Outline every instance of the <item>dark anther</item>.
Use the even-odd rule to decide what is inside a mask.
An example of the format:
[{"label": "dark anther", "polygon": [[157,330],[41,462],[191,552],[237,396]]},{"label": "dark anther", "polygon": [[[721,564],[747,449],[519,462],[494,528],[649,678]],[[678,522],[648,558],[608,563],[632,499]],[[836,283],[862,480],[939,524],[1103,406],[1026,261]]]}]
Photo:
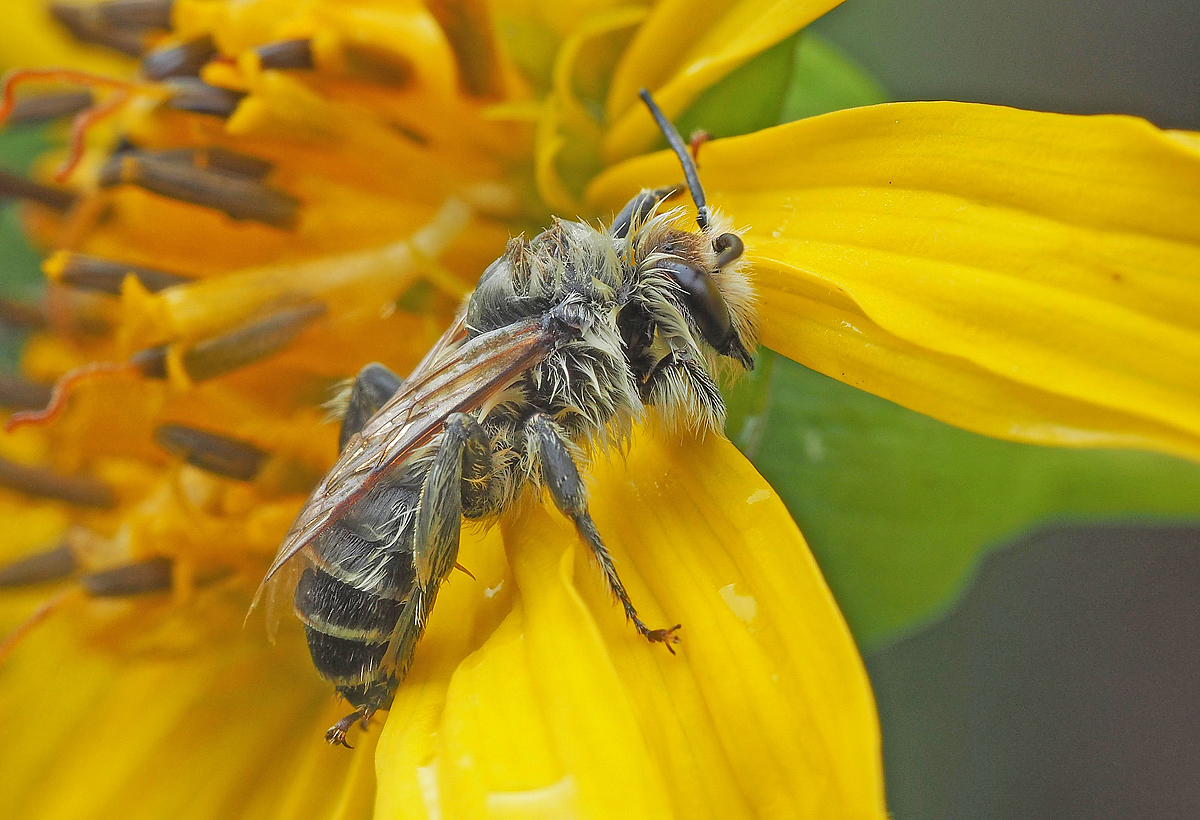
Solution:
[{"label": "dark anther", "polygon": [[95,6],[64,4],[54,3],[49,6],[50,15],[65,28],[77,41],[104,46],[133,57],[139,57],[145,52],[145,46],[138,32],[117,29],[110,26]]},{"label": "dark anther", "polygon": [[191,41],[170,47],[157,49],[146,54],[142,60],[141,66],[143,75],[150,80],[162,80],[173,77],[197,76],[201,68],[218,53],[212,37],[204,36]]},{"label": "dark anther", "polygon": [[209,85],[196,78],[179,77],[166,82],[171,93],[166,103],[167,107],[177,110],[223,118],[229,118],[246,95],[240,92]]},{"label": "dark anther", "polygon": [[60,579],[68,576],[74,572],[77,562],[74,554],[67,545],[63,544],[52,549],[17,560],[0,568],[0,588],[30,585]]},{"label": "dark anther", "polygon": [[32,409],[43,407],[48,403],[52,390],[52,385],[26,381],[17,377],[0,375],[0,407],[15,409]]},{"label": "dark anther", "polygon": [[298,70],[309,70],[314,68],[314,62],[310,39],[295,39],[273,43],[259,47],[256,52],[262,68],[267,69]]},{"label": "dark anther", "polygon": [[718,236],[713,242],[714,249],[717,253],[716,263],[718,270],[738,260],[744,254],[744,244],[740,237],[732,233],[725,233]]},{"label": "dark anther", "polygon": [[0,458],[0,486],[35,496],[54,499],[80,506],[103,508],[110,508],[116,505],[116,496],[108,485],[84,476],[67,476],[44,469],[29,467]]},{"label": "dark anther", "polygon": [[218,210],[235,219],[245,219],[284,229],[294,227],[299,211],[299,201],[256,180],[240,175],[216,170],[200,168],[154,157],[149,154],[131,153],[112,158],[100,171],[98,177],[101,185],[132,184],[159,195]]},{"label": "dark anther", "polygon": [[139,31],[148,31],[152,30],[169,31],[172,27],[172,11],[175,0],[110,0],[96,5],[96,12],[102,21],[111,27]]},{"label": "dark anther", "polygon": [[0,170],[0,198],[17,198],[38,203],[61,212],[69,210],[75,202],[76,198],[74,194],[67,190],[38,183],[8,171]]},{"label": "dark anther", "polygon": [[8,125],[23,123],[36,123],[76,114],[92,106],[94,98],[91,92],[86,90],[26,96],[18,100],[6,121]]},{"label": "dark anther", "polygon": [[70,253],[65,256],[58,280],[61,284],[80,289],[99,291],[116,295],[120,294],[122,283],[127,275],[133,275],[149,292],[156,292],[175,285],[191,281],[188,277],[84,254]]},{"label": "dark anther", "polygon": [[250,443],[223,435],[182,425],[162,425],[155,430],[154,439],[165,449],[184,458],[190,464],[213,474],[244,481],[250,481],[254,479],[269,454]]},{"label": "dark anther", "polygon": [[166,379],[168,374],[167,360],[169,348],[166,344],[141,350],[132,355],[129,363],[147,378],[156,379]]},{"label": "dark anther", "polygon": [[143,561],[85,575],[79,579],[80,585],[93,597],[123,597],[170,590],[172,585],[172,560],[165,557],[155,557]]},{"label": "dark anther", "polygon": [[310,322],[326,311],[322,303],[309,303],[279,311],[262,319],[250,322],[223,335],[202,341],[183,354],[183,365],[188,376],[194,381],[202,381],[234,370],[272,354],[294,339]]},{"label": "dark anther", "polygon": [[171,149],[143,153],[143,156],[188,165],[204,170],[219,171],[258,180],[263,178],[275,168],[274,164],[267,160],[215,146],[207,147]]}]

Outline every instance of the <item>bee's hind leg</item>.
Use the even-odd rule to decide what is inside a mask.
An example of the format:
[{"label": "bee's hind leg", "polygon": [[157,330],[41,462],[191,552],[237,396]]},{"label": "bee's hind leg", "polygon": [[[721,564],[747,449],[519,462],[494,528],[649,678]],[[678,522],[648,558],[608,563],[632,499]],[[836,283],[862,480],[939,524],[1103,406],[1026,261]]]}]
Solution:
[{"label": "bee's hind leg", "polygon": [[344,717],[327,730],[325,740],[332,745],[340,745],[346,748],[353,749],[346,739],[348,732],[356,722],[360,722],[364,730],[368,728],[369,722],[374,710],[365,707],[361,707],[352,713]]},{"label": "bee's hind leg", "polygon": [[378,363],[372,363],[363,367],[356,376],[347,399],[339,435],[339,451],[344,449],[350,438],[361,431],[367,422],[396,392],[402,384],[403,380],[383,365]]},{"label": "bee's hind leg", "polygon": [[526,424],[526,433],[534,448],[543,479],[560,511],[573,521],[580,535],[591,549],[609,587],[624,609],[626,615],[640,634],[652,642],[661,643],[673,654],[672,644],[680,642],[675,632],[681,628],[680,624],[664,629],[650,629],[640,619],[619,577],[611,556],[601,538],[588,510],[586,490],[565,438],[556,423],[545,414],[537,413]]}]

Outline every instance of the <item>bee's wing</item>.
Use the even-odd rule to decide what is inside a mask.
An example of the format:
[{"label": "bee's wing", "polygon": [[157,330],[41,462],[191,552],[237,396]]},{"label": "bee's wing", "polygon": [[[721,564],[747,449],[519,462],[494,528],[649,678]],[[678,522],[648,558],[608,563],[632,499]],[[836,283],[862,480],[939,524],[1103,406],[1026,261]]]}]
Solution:
[{"label": "bee's wing", "polygon": [[461,320],[452,327],[397,392],[350,441],[332,468],[315,488],[289,530],[252,603],[251,610],[257,605],[268,582],[294,557],[343,514],[377,482],[438,433],[450,413],[476,410],[549,352],[554,338],[540,317],[488,332],[468,341],[462,341]]}]

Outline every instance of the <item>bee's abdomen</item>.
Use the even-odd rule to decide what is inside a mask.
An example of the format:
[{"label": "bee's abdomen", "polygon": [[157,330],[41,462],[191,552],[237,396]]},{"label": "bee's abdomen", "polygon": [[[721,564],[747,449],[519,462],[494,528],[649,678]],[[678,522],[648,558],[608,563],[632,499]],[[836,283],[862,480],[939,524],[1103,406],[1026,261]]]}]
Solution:
[{"label": "bee's abdomen", "polygon": [[348,685],[368,682],[374,677],[387,650],[387,641],[399,617],[401,603],[367,592],[361,591],[339,580],[318,567],[309,567],[304,572],[297,586],[294,601],[296,613],[304,623],[307,639],[314,665],[322,677],[337,684]]},{"label": "bee's abdomen", "polygon": [[374,670],[379,668],[387,649],[387,643],[367,643],[357,640],[334,637],[306,624],[305,629],[311,656],[318,673],[325,679],[338,685],[350,685],[368,682],[374,678]]},{"label": "bee's abdomen", "polygon": [[295,592],[295,608],[302,621],[308,626],[332,637],[374,643],[386,641],[399,618],[401,602],[358,589],[336,578],[321,568],[309,566],[302,575]]}]

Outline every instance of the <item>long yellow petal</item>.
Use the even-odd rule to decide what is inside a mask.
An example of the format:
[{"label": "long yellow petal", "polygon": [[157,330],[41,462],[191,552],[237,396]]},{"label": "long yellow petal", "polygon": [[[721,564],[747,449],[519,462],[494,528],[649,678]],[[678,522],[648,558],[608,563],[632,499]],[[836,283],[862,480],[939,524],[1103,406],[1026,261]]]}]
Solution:
[{"label": "long yellow petal", "polygon": [[[373,736],[365,736],[355,753],[331,754],[322,731],[345,712],[308,665],[303,641],[293,624],[278,646],[270,648],[260,627],[243,631],[230,600],[206,600],[177,611],[154,597],[133,603],[80,601],[75,609],[54,616],[18,646],[0,672],[0,715],[13,738],[0,749],[0,816],[21,820],[40,818],[188,818],[192,820],[239,818],[338,818],[344,820],[371,816]],[[0,614],[6,626],[41,593],[5,596]],[[119,618],[119,625],[107,631],[97,627],[97,620]],[[240,605],[245,592],[233,597]]]},{"label": "long yellow petal", "polygon": [[[1200,150],[1186,140],[1128,116],[1079,117],[958,103],[906,103],[843,111],[708,145],[701,166],[712,200],[749,231],[745,237],[757,270],[765,343],[818,370],[942,420],[997,437],[1069,446],[1135,445],[1200,458],[1200,221]],[[594,184],[589,198],[610,207],[636,186],[676,180],[675,159],[658,154],[614,168]]]},{"label": "long yellow petal", "polygon": [[648,113],[637,101],[637,91],[644,86],[652,90],[659,105],[672,118],[682,113],[700,94],[746,61],[797,31],[839,4],[842,0],[719,0],[715,2],[692,0],[666,0],[657,5],[649,19],[641,26],[617,67],[609,91],[605,113],[611,126],[604,143],[605,159],[613,163],[653,148],[662,138]]},{"label": "long yellow petal", "polygon": [[[798,531],[775,494],[725,439],[665,443],[640,435],[627,458],[595,467],[591,508],[630,593],[651,626],[684,623],[676,657],[638,637],[620,614],[570,524],[539,503],[502,527],[510,571],[482,560],[476,546],[468,546],[478,583],[455,577],[447,591],[462,597],[439,601],[413,676],[402,688],[379,745],[379,817],[505,818],[510,817],[732,818],[885,817],[877,731],[869,686],[849,633]],[[468,652],[483,609],[508,594],[500,624],[455,669],[446,650]],[[432,670],[438,668],[444,696],[429,684]]]}]

